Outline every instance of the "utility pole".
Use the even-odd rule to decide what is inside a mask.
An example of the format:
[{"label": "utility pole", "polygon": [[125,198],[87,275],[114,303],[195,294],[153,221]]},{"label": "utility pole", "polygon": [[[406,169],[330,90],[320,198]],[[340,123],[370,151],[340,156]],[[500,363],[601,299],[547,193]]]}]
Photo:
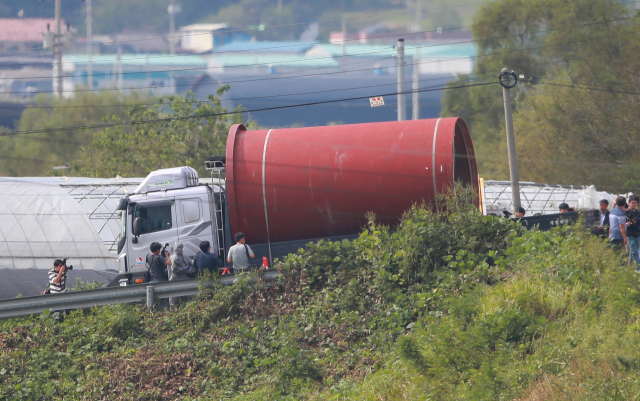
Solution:
[{"label": "utility pole", "polygon": [[341,69],[343,73],[346,69],[345,65],[346,63],[346,54],[347,26],[346,19],[342,18],[342,50]]},{"label": "utility pole", "polygon": [[175,0],[171,0],[171,2],[168,8],[169,15],[170,19],[170,25],[169,46],[169,50],[170,54],[174,54],[175,52],[175,44],[174,40],[175,32],[175,17],[176,9]]},{"label": "utility pole", "polygon": [[412,109],[413,113],[412,120],[418,120],[419,118],[420,107],[419,100],[419,72],[420,60],[421,56],[420,47],[418,46],[414,57],[413,74],[413,86]]},{"label": "utility pole", "polygon": [[62,97],[63,89],[62,62],[62,45],[61,41],[62,37],[61,32],[61,0],[55,0],[55,35],[54,40],[55,68],[56,72],[55,83],[55,93],[57,97]]},{"label": "utility pole", "polygon": [[[413,112],[412,119],[416,120],[420,119],[419,88],[420,61],[421,55],[420,41],[418,43],[414,57],[413,74],[413,89],[412,106]],[[420,32],[422,29],[422,20],[423,16],[422,11],[422,0],[416,0],[416,23],[414,32]]]},{"label": "utility pole", "polygon": [[412,4],[411,6],[412,0],[406,0],[406,8],[407,18],[406,22],[407,26],[407,33],[411,33],[412,32],[411,25],[411,10]]},{"label": "utility pole", "polygon": [[92,59],[92,11],[91,4],[92,0],[86,0],[86,10],[87,14],[86,18],[87,34],[87,49],[88,61],[87,68],[88,88],[89,90],[93,89],[93,82]]},{"label": "utility pole", "polygon": [[510,175],[512,195],[512,205],[514,213],[521,205],[519,186],[519,178],[517,162],[516,150],[514,132],[512,117],[512,110],[510,93],[510,89],[514,87],[517,83],[517,77],[513,72],[509,72],[506,68],[502,68],[500,76],[500,82],[503,87],[503,92],[507,140]]},{"label": "utility pole", "polygon": [[421,32],[422,30],[423,13],[422,8],[422,0],[416,0],[416,27],[415,32]]},{"label": "utility pole", "polygon": [[118,46],[117,55],[117,86],[119,93],[122,93],[124,88],[123,79],[122,53],[122,49],[121,46]]},{"label": "utility pole", "polygon": [[404,93],[405,73],[404,66],[405,68],[404,55],[404,39],[398,39],[397,44],[397,93],[398,121],[402,121],[406,120],[406,94]]}]

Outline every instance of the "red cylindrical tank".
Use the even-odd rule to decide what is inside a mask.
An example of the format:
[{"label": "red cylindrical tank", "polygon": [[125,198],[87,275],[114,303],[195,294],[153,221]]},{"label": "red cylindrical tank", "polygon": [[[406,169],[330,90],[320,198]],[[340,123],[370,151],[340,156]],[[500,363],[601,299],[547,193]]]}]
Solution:
[{"label": "red cylindrical tank", "polygon": [[231,126],[226,147],[228,204],[232,232],[244,231],[249,243],[257,244],[345,235],[358,233],[366,222],[365,214],[370,211],[375,213],[378,221],[387,224],[396,224],[403,212],[416,202],[434,203],[436,192],[452,186],[455,180],[477,187],[477,170],[473,147],[467,126],[461,118],[441,118],[435,119],[319,127],[247,131],[243,125]]}]

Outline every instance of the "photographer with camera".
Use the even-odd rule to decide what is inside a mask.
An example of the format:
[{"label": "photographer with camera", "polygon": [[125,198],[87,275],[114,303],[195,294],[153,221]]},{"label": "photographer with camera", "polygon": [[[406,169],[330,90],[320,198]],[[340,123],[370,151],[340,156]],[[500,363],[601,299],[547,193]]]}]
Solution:
[{"label": "photographer with camera", "polygon": [[[146,260],[150,279],[149,282],[154,283],[168,281],[168,277],[167,266],[171,266],[172,264],[169,253],[166,249],[167,245],[166,243],[164,247],[158,242],[153,242],[150,246],[151,253],[147,255]],[[158,309],[163,310],[165,306],[165,299],[163,298],[158,299]]]},{"label": "photographer with camera", "polygon": [[56,259],[54,262],[54,268],[49,271],[49,282],[44,294],[54,294],[63,293],[67,292],[66,284],[67,276],[67,271],[72,269],[67,268],[66,264],[66,260]]}]

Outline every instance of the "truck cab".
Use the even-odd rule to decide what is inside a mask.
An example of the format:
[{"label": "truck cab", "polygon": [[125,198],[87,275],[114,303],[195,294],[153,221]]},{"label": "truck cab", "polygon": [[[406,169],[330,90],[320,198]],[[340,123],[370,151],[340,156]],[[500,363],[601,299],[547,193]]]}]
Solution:
[{"label": "truck cab", "polygon": [[217,253],[221,259],[225,260],[225,201],[224,188],[220,185],[200,184],[196,170],[190,167],[177,167],[151,172],[130,196],[121,199],[118,206],[122,223],[118,249],[119,285],[124,286],[143,282],[142,278],[146,271],[145,260],[150,251],[150,243],[155,242],[168,245],[167,250],[173,255],[174,245],[179,240],[184,246],[184,254],[189,257],[194,257],[199,250],[199,246],[202,241],[209,241],[213,253]]}]

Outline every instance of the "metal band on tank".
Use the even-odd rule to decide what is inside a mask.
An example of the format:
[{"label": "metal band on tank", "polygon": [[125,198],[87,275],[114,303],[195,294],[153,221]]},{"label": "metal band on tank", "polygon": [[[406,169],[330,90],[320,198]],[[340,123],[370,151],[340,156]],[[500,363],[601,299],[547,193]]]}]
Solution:
[{"label": "metal band on tank", "polygon": [[269,254],[269,260],[270,266],[272,263],[272,255],[270,239],[269,230],[269,225],[267,208],[266,189],[266,154],[268,143],[269,138],[272,131],[273,130],[269,130],[266,136],[264,145],[262,165],[262,182],[263,196],[264,210],[266,226],[268,244]]},{"label": "metal band on tank", "polygon": [[432,161],[432,173],[433,177],[434,195],[436,206],[438,205],[437,195],[436,172],[436,153],[437,135],[440,118],[438,118],[438,119],[435,126],[433,138]]}]

